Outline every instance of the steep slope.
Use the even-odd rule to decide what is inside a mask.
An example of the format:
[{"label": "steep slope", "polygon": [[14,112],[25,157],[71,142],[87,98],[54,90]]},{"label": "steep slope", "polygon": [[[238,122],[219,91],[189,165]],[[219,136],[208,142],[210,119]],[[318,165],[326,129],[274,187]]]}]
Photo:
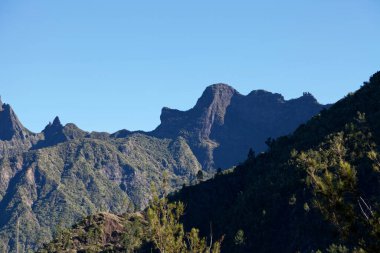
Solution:
[{"label": "steep slope", "polygon": [[[225,234],[224,252],[308,252],[319,249],[324,251],[330,247],[330,252],[378,252],[380,248],[378,244],[378,212],[380,208],[380,175],[379,170],[380,118],[380,72],[377,72],[361,89],[338,102],[329,109],[324,111],[297,129],[292,136],[282,137],[271,143],[269,151],[256,157],[251,155],[245,163],[237,167],[234,172],[223,175],[217,175],[214,179],[193,187],[186,187],[172,199],[184,201],[187,209],[184,221],[188,227],[198,227],[203,231],[208,231],[211,221],[215,237]],[[334,251],[333,243],[346,245],[348,251]]]},{"label": "steep slope", "polygon": [[265,151],[266,147],[265,142],[268,138],[272,138],[291,133],[299,124],[303,123],[324,108],[329,107],[319,104],[311,94],[306,93],[300,98],[286,101],[283,96],[261,90],[253,91],[245,97],[231,87],[225,84],[213,84],[206,89],[193,108],[187,111],[180,111],[167,108],[162,108],[161,123],[151,134],[157,137],[171,138],[181,136],[186,139],[205,170],[214,170],[219,167],[228,168],[243,160],[248,150],[252,148],[257,152]]},{"label": "steep slope", "polygon": [[42,138],[34,147],[33,145],[33,149],[36,149],[51,146],[70,140],[82,138],[90,134],[80,129],[75,125],[71,123],[68,124],[64,126],[62,125],[58,116],[54,118],[53,122],[48,124],[42,132],[43,136],[43,140]]},{"label": "steep slope", "polygon": [[11,155],[22,152],[31,148],[41,137],[41,135],[35,134],[26,129],[21,123],[18,118],[9,104],[3,104],[0,97],[0,158],[7,155]]},{"label": "steep slope", "polygon": [[117,213],[122,213],[143,207],[147,204],[151,182],[160,182],[163,172],[167,172],[172,181],[172,186],[176,187],[188,182],[189,178],[194,177],[200,166],[186,143],[179,139],[173,141],[168,139],[160,139],[136,134],[124,139],[109,141],[85,138],[68,141],[47,148],[32,150],[21,155],[1,160],[0,175],[7,171],[17,171],[0,195],[0,211],[2,215],[0,219],[0,236],[2,243],[14,249],[17,219],[19,220],[20,244],[31,248],[37,242],[45,242],[50,240],[52,234],[61,223],[71,224],[82,217],[98,211],[111,211]]}]

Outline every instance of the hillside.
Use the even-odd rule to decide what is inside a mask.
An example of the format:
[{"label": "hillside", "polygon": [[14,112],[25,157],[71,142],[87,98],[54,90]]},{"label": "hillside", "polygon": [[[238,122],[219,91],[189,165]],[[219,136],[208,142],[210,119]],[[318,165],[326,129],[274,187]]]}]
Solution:
[{"label": "hillside", "polygon": [[1,161],[2,177],[8,171],[16,173],[1,192],[0,212],[2,213],[0,220],[0,237],[5,243],[9,240],[10,245],[15,244],[16,225],[19,216],[21,244],[27,244],[31,242],[46,241],[60,224],[71,224],[85,215],[101,211],[110,211],[116,213],[123,213],[127,211],[132,211],[146,205],[151,182],[156,182],[161,180],[162,171],[168,171],[172,180],[172,186],[179,186],[188,181],[200,168],[198,163],[185,143],[179,139],[174,141],[166,139],[158,139],[146,136],[134,135],[127,138],[108,141],[87,138],[65,142],[48,148],[33,150]]},{"label": "hillside", "polygon": [[[224,252],[311,252],[318,249],[324,251],[331,246],[330,252],[379,252],[378,222],[380,179],[378,155],[380,140],[380,71],[370,78],[361,89],[339,101],[329,109],[325,110],[297,129],[293,135],[279,138],[269,144],[271,150],[255,157],[251,154],[244,164],[237,167],[232,174],[217,175],[214,179],[193,187],[186,187],[173,198],[186,203],[186,214],[183,220],[188,227],[198,227],[207,233],[211,221],[215,236],[225,234]],[[237,231],[243,231],[244,242],[236,242]],[[343,245],[351,250],[333,251],[334,245]]]},{"label": "hillside", "polygon": [[[309,93],[298,99],[286,101],[281,95],[263,91],[254,91],[245,97],[231,87],[223,84],[217,84],[207,88],[193,108],[185,112],[164,108],[161,117],[161,124],[156,130],[147,133],[122,130],[115,133],[85,132],[72,123],[62,125],[58,117],[48,124],[41,133],[33,133],[24,127],[9,104],[0,104],[0,247],[11,251],[15,249],[17,233],[19,234],[18,243],[27,250],[50,240],[60,225],[69,226],[82,217],[101,211],[113,212],[118,214],[143,209],[148,203],[151,183],[160,182],[164,172],[169,175],[171,191],[193,182],[198,171],[203,169],[206,177],[215,171],[218,167],[227,168],[242,160],[250,146],[258,151],[264,151],[264,143],[267,138],[289,133],[298,125],[307,120],[323,108]],[[274,124],[282,127],[268,127]]]},{"label": "hillside", "polygon": [[[379,153],[380,133],[380,72],[378,72],[356,92],[339,101],[329,109],[325,110],[297,129],[292,135],[281,137],[268,143],[269,151],[256,156],[253,152],[249,152],[247,160],[232,171],[220,172],[212,179],[193,186],[189,186],[169,197],[171,201],[180,201],[185,203],[186,211],[182,220],[187,230],[198,226],[205,236],[210,235],[210,225],[215,239],[225,235],[221,252],[314,252],[347,253],[371,253],[380,251],[380,225],[379,221],[380,199],[380,157]],[[54,249],[58,242],[49,245]],[[142,230],[149,231],[143,226],[139,226]],[[147,233],[141,233],[142,238]]]}]

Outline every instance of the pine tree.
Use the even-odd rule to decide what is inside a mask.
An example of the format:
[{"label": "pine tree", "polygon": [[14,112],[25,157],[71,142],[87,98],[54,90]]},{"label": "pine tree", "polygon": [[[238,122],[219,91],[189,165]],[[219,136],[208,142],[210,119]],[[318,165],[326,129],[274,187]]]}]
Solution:
[{"label": "pine tree", "polygon": [[184,213],[184,204],[180,202],[169,203],[167,198],[159,198],[157,191],[153,189],[152,200],[147,212],[147,218],[149,225],[149,237],[157,249],[162,253],[220,253],[220,245],[223,239],[223,238],[214,243],[207,244],[206,239],[199,236],[199,229],[192,228],[190,232],[185,233],[183,225],[180,221],[180,219]]}]

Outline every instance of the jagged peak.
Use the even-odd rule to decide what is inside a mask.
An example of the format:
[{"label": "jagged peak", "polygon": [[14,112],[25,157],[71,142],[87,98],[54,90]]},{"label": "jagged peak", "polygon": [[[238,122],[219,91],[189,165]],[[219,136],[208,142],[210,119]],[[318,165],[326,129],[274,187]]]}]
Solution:
[{"label": "jagged peak", "polygon": [[54,132],[61,131],[63,129],[63,125],[62,125],[58,116],[56,116],[53,121],[54,122],[49,122],[47,126],[46,126],[42,132],[46,134],[50,134]]},{"label": "jagged peak", "polygon": [[311,94],[313,93],[307,92],[303,92],[303,95],[296,100],[308,101],[306,102],[318,103],[317,99]]},{"label": "jagged peak", "polygon": [[23,132],[26,131],[26,130],[19,120],[17,116],[10,105],[2,102],[0,98],[1,107],[0,105],[0,139],[3,140],[8,140],[12,139],[15,135],[21,138],[23,138]]},{"label": "jagged peak", "polygon": [[56,116],[53,121],[52,125],[55,126],[62,126],[61,122],[58,116]]},{"label": "jagged peak", "polygon": [[303,97],[309,97],[316,98],[311,94],[313,93],[307,92],[303,92],[302,98]]},{"label": "jagged peak", "polygon": [[268,98],[272,98],[276,100],[283,101],[285,100],[283,96],[281,94],[277,93],[273,93],[262,89],[257,89],[259,90],[254,90],[250,92],[247,96],[248,97],[253,97]]}]

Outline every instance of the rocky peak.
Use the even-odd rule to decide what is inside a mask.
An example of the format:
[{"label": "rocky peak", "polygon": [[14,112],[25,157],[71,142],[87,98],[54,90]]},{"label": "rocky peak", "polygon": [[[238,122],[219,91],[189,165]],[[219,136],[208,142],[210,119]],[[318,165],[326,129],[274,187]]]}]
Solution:
[{"label": "rocky peak", "polygon": [[57,116],[56,116],[53,121],[53,123],[49,122],[49,123],[45,128],[43,131],[43,133],[46,135],[44,136],[49,136],[59,133],[57,132],[62,132],[63,126],[60,121],[59,117]]},{"label": "rocky peak", "polygon": [[303,92],[303,95],[300,97],[289,101],[294,101],[300,103],[304,104],[302,105],[309,104],[319,104],[319,103],[315,97],[309,92]]},{"label": "rocky peak", "polygon": [[11,140],[13,137],[24,138],[24,133],[26,129],[23,126],[14,112],[10,105],[2,103],[1,98],[0,100],[0,140]]},{"label": "rocky peak", "polygon": [[202,128],[200,133],[202,138],[208,138],[210,134],[212,126],[216,123],[217,125],[221,125],[224,123],[224,119],[226,112],[227,108],[230,104],[233,96],[239,94],[236,90],[227,84],[220,83],[218,84],[214,84],[206,88],[202,95],[197,102],[196,107],[195,105],[194,110],[198,110],[201,114],[201,118]]},{"label": "rocky peak", "polygon": [[56,117],[55,117],[52,123],[50,121],[49,123],[42,132],[44,136],[44,139],[40,140],[34,147],[34,149],[36,149],[55,145],[69,140],[81,138],[85,137],[88,133],[78,128],[75,124],[69,123],[64,126],[62,125],[60,120],[58,116]]},{"label": "rocky peak", "polygon": [[229,85],[221,83],[217,83],[207,87],[197,102],[195,108],[202,108],[217,104],[217,105],[222,106],[229,103],[232,96],[237,93],[237,91]]},{"label": "rocky peak", "polygon": [[206,86],[205,92],[207,92],[211,91],[211,92],[216,94],[219,93],[223,93],[227,92],[233,93],[237,91],[234,88],[227,84],[223,83],[215,83],[217,84],[213,84],[207,87]]},{"label": "rocky peak", "polygon": [[253,99],[257,101],[264,101],[270,103],[274,102],[278,102],[282,103],[286,101],[285,100],[283,96],[281,94],[269,92],[265,90],[255,90],[251,92],[245,97],[249,100]]},{"label": "rocky peak", "polygon": [[54,126],[58,126],[62,127],[61,121],[60,120],[58,116],[56,116],[53,121],[52,125]]},{"label": "rocky peak", "polygon": [[227,84],[219,83],[207,87],[204,91],[194,107],[187,111],[182,111],[165,107],[162,110],[160,118],[161,120],[161,124],[154,132],[155,135],[162,136],[171,136],[180,132],[185,129],[190,130],[195,128],[198,129],[195,134],[203,138],[208,138],[213,124],[216,123],[220,125],[223,124],[224,116],[233,96],[240,93]]},{"label": "rocky peak", "polygon": [[37,148],[49,146],[68,140],[67,139],[63,132],[64,127],[63,126],[60,121],[59,117],[58,116],[54,118],[53,123],[49,122],[49,123],[44,129],[42,132],[44,135],[44,140],[42,140],[38,143],[37,144],[35,148]]}]

